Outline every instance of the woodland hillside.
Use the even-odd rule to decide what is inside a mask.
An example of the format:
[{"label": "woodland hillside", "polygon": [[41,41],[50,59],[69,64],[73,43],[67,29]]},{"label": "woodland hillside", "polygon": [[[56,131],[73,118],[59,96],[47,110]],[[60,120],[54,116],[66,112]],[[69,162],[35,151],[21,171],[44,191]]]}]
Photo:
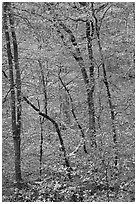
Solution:
[{"label": "woodland hillside", "polygon": [[135,176],[135,117],[134,113],[135,109],[135,12],[134,3],[129,2],[36,2],[4,2],[2,6],[2,127],[2,194],[3,202],[83,202],[135,202],[134,180]]}]

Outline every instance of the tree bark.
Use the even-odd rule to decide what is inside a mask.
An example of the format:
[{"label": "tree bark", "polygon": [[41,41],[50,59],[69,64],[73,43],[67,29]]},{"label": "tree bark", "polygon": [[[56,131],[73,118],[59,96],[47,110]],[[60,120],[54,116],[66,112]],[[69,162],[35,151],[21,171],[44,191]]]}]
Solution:
[{"label": "tree bark", "polygon": [[86,23],[86,32],[87,44],[89,60],[90,64],[89,69],[89,77],[90,89],[88,91],[87,96],[88,94],[87,99],[88,103],[89,117],[89,132],[92,136],[92,144],[96,144],[94,145],[97,146],[96,141],[96,135],[95,122],[95,118],[94,101],[94,69],[93,54],[92,43],[92,39],[94,32],[94,26],[92,21],[87,20]]},{"label": "tree bark", "polygon": [[[11,11],[10,6],[11,8],[11,3],[7,2],[4,2],[3,5],[3,9],[4,13],[3,15],[4,23],[5,37],[7,45],[7,52],[9,68],[9,77],[11,93],[11,107],[12,127],[12,131],[14,144],[15,158],[15,174],[17,185],[19,184],[22,179],[21,178],[21,171],[20,152],[20,144],[21,140],[20,138],[21,122],[21,86],[20,73],[18,59],[18,50],[16,36],[14,29],[14,20],[12,14],[11,16]],[[11,50],[11,46],[9,30],[8,24],[7,15],[9,16],[9,21],[11,29],[11,34],[13,42],[14,58],[15,67],[16,71],[16,76],[17,96],[17,110],[16,107],[16,97],[14,81],[14,71],[12,59],[13,59]]]}]

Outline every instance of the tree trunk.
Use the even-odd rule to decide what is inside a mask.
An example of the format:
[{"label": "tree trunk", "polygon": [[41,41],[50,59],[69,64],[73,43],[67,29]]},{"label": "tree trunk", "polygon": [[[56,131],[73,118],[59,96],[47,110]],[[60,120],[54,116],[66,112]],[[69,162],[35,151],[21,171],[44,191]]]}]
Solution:
[{"label": "tree trunk", "polygon": [[[40,69],[42,82],[43,92],[44,98],[43,103],[44,101],[44,107],[45,113],[47,116],[47,92],[46,83],[47,85],[45,78],[43,70],[43,68],[41,60],[39,59],[38,61]],[[45,118],[40,116],[40,131],[41,129],[40,138],[40,178],[41,180],[42,172],[42,167],[43,151],[43,126],[44,120]],[[40,104],[38,100],[39,111],[40,109]]]},{"label": "tree trunk", "polygon": [[95,119],[94,102],[93,98],[94,88],[94,67],[93,62],[92,49],[91,38],[88,36],[93,34],[89,31],[90,27],[90,26],[86,24],[86,33],[88,41],[88,48],[90,63],[89,71],[90,73],[90,77],[88,76],[87,71],[85,67],[84,61],[81,55],[81,54],[80,50],[76,41],[76,39],[71,30],[65,25],[61,22],[60,25],[65,31],[69,34],[71,42],[75,49],[75,52],[72,52],[73,56],[78,63],[81,70],[81,71],[85,85],[87,94],[88,113],[89,117],[89,130],[91,141],[91,145],[95,145],[96,147],[95,134]]},{"label": "tree trunk", "polygon": [[[14,29],[14,19],[12,18],[11,11],[10,9],[11,5],[9,2],[5,2],[3,5],[4,16],[3,14],[4,23],[5,37],[7,45],[7,52],[9,68],[9,77],[11,93],[11,107],[12,127],[12,131],[14,144],[15,158],[15,174],[17,185],[20,183],[21,179],[21,172],[20,153],[20,139],[21,119],[21,84],[19,67],[18,58],[18,53],[16,37]],[[9,29],[7,19],[7,13],[9,16],[9,20],[11,28],[11,33],[13,42],[14,58],[16,73],[16,77],[17,95],[17,110],[16,107],[16,97],[14,81],[14,75],[12,57],[11,47]]]},{"label": "tree trunk", "polygon": [[62,91],[62,106],[63,120],[66,124],[70,124],[71,121],[70,116],[70,108],[69,99],[66,93],[67,92]]},{"label": "tree trunk", "polygon": [[[112,99],[111,98],[111,94],[108,81],[107,78],[106,70],[105,65],[102,49],[101,43],[100,40],[100,32],[98,24],[98,20],[95,15],[94,10],[93,12],[93,16],[95,20],[95,24],[97,39],[99,50],[101,58],[101,63],[103,71],[104,83],[106,87],[107,92],[108,100],[111,116],[112,126],[113,140],[115,147],[116,150],[117,146],[117,137],[115,123],[115,115],[113,107]],[[116,167],[118,162],[117,150],[115,152],[115,156],[114,163]]]},{"label": "tree trunk", "polygon": [[21,170],[20,157],[20,153],[21,137],[20,138],[21,130],[21,98],[21,78],[19,65],[18,52],[18,48],[16,36],[14,25],[14,17],[11,10],[11,5],[10,3],[9,10],[9,18],[11,30],[12,40],[13,44],[14,60],[16,75],[16,80],[17,94],[16,92],[17,100],[17,107],[16,112],[17,110],[16,125],[17,133],[15,138],[14,139],[14,145],[16,150],[15,153],[15,163],[16,167],[18,170],[19,177],[21,180]]},{"label": "tree trunk", "polygon": [[70,172],[72,169],[70,166],[70,165],[67,155],[63,139],[61,133],[58,123],[53,119],[49,116],[47,114],[43,113],[35,106],[24,96],[23,97],[23,98],[34,110],[38,112],[40,116],[42,116],[51,122],[52,122],[52,123],[54,126],[58,135],[60,143],[61,149],[63,153],[64,158],[66,167],[67,167],[68,176],[71,180],[71,176]]},{"label": "tree trunk", "polygon": [[[43,152],[43,126],[44,118],[39,115],[40,129],[40,156],[39,160],[40,164],[39,169],[40,176],[40,180],[41,180],[42,172],[42,166]],[[37,98],[38,103],[39,111],[40,109],[40,103],[38,99]]]},{"label": "tree trunk", "polygon": [[94,26],[92,21],[87,20],[86,23],[86,32],[87,44],[89,60],[90,64],[89,69],[89,78],[90,88],[87,93],[88,108],[89,112],[89,134],[93,137],[91,138],[92,140],[92,145],[93,145],[97,146],[95,137],[96,137],[95,121],[95,117],[94,102],[94,71],[93,54],[92,43],[92,39],[94,32]]},{"label": "tree trunk", "polygon": [[41,60],[38,60],[41,74],[43,89],[44,101],[43,99],[44,103],[45,114],[47,114],[47,86],[46,88],[47,82],[44,75],[43,68]]},{"label": "tree trunk", "polygon": [[78,121],[78,120],[75,113],[74,108],[73,101],[68,88],[67,88],[65,84],[59,75],[59,81],[60,79],[61,83],[63,86],[65,90],[69,97],[71,104],[71,111],[74,118],[80,131],[81,131],[81,135],[84,141],[83,144],[83,148],[85,153],[88,153],[86,147],[85,140],[85,136],[84,131],[82,127]]},{"label": "tree trunk", "polygon": [[[106,85],[108,99],[109,105],[111,116],[112,125],[113,141],[115,145],[116,148],[117,145],[117,137],[115,123],[115,115],[112,102],[111,95],[108,82],[106,73],[105,64],[103,58],[102,49],[100,44],[100,40],[99,43],[99,47],[101,56],[102,64],[104,79],[105,87]],[[118,159],[117,152],[115,152],[115,159],[114,161],[116,167],[117,165]]]}]

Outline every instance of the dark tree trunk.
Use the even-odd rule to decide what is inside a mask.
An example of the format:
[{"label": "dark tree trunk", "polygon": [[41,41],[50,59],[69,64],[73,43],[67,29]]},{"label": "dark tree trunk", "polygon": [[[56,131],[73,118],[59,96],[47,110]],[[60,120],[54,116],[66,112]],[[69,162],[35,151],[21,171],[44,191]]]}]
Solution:
[{"label": "dark tree trunk", "polygon": [[[105,64],[103,56],[102,48],[100,40],[100,31],[98,23],[98,20],[96,16],[95,17],[94,9],[93,11],[93,16],[95,20],[95,24],[97,39],[98,44],[99,48],[100,55],[101,57],[101,61],[103,72],[104,79],[104,83],[106,87],[108,99],[109,106],[110,110],[112,125],[113,141],[115,145],[115,148],[117,148],[117,136],[115,124],[115,115],[112,101],[111,96],[110,88],[109,87],[109,83],[108,83],[106,71]],[[114,163],[116,167],[118,162],[117,150],[115,152],[115,156]],[[92,8],[93,10],[93,7]]]},{"label": "dark tree trunk", "polygon": [[[47,116],[47,93],[46,82],[43,70],[43,68],[41,60],[39,59],[38,61],[40,69],[41,74],[42,84],[44,98],[43,103],[44,101],[44,107],[45,113]],[[44,120],[45,118],[40,116],[40,131],[41,129],[40,138],[40,179],[42,175],[42,167],[43,151],[43,126]],[[38,100],[38,105],[40,110],[40,104]]]},{"label": "dark tree trunk", "polygon": [[43,151],[43,124],[40,118],[40,124],[41,128],[40,126],[41,130],[40,141],[40,179],[42,175],[42,165]]},{"label": "dark tree trunk", "polygon": [[[3,15],[4,23],[5,37],[7,45],[7,52],[9,68],[9,78],[11,93],[11,107],[12,127],[12,131],[14,143],[15,159],[15,175],[17,184],[19,184],[21,180],[21,171],[20,152],[20,146],[21,138],[20,140],[21,121],[21,86],[20,73],[18,59],[18,53],[16,35],[14,29],[14,21],[13,17],[11,13],[11,8],[10,10],[11,5],[9,2],[5,2],[4,4],[3,2],[3,9],[4,13]],[[14,58],[15,67],[16,73],[16,77],[17,95],[17,110],[16,107],[16,97],[14,81],[14,75],[12,57],[11,47],[9,30],[7,18],[7,14],[9,17],[9,22],[11,30],[11,34],[13,42]]]},{"label": "dark tree trunk", "polygon": [[43,68],[42,64],[40,60],[38,60],[41,74],[43,88],[44,102],[45,115],[46,113],[47,115],[47,89],[46,85],[47,83],[44,75]]},{"label": "dark tree trunk", "polygon": [[[115,123],[115,115],[112,102],[110,90],[109,85],[107,78],[106,70],[105,68],[105,64],[103,58],[102,50],[101,45],[99,40],[99,47],[101,56],[102,64],[104,79],[104,83],[106,87],[108,99],[109,106],[111,115],[112,126],[113,140],[114,143],[116,147],[117,145],[117,137]],[[117,166],[118,158],[116,151],[115,154],[115,161],[114,159],[115,166]]]},{"label": "dark tree trunk", "polygon": [[94,102],[93,98],[94,88],[94,69],[92,49],[92,42],[90,36],[92,34],[90,30],[90,26],[87,21],[86,28],[86,35],[88,42],[88,48],[90,64],[89,70],[90,74],[90,76],[88,76],[87,71],[85,67],[84,61],[81,55],[81,53],[77,43],[75,37],[70,29],[66,27],[67,26],[62,23],[60,23],[60,26],[69,34],[71,42],[75,49],[75,52],[72,52],[73,56],[78,63],[80,67],[83,78],[85,84],[87,95],[88,112],[89,118],[89,131],[91,139],[91,143],[96,146],[95,135],[95,119]]},{"label": "dark tree trunk", "polygon": [[59,141],[60,141],[61,149],[62,150],[65,162],[65,164],[67,168],[69,178],[71,178],[70,171],[71,169],[69,161],[67,155],[63,139],[61,133],[58,123],[56,121],[46,114],[42,112],[35,106],[24,96],[23,98],[34,110],[38,112],[40,116],[42,116],[51,122],[52,122],[52,123],[54,126],[58,135]]},{"label": "dark tree trunk", "polygon": [[87,44],[89,60],[90,64],[89,69],[89,79],[90,89],[88,91],[87,96],[88,94],[87,99],[88,103],[89,117],[89,132],[92,137],[91,140],[92,138],[92,145],[96,144],[95,145],[95,146],[97,145],[96,142],[96,135],[95,122],[95,118],[94,101],[94,69],[93,54],[92,43],[92,39],[94,32],[94,26],[92,20],[91,22],[87,20],[86,25],[86,32]]},{"label": "dark tree trunk", "polygon": [[[43,117],[39,115],[40,127],[40,156],[39,160],[40,164],[39,169],[40,175],[40,179],[41,181],[42,171],[42,166],[43,152],[43,126],[44,118]],[[39,111],[40,109],[40,103],[38,99],[37,98],[38,103]]]}]

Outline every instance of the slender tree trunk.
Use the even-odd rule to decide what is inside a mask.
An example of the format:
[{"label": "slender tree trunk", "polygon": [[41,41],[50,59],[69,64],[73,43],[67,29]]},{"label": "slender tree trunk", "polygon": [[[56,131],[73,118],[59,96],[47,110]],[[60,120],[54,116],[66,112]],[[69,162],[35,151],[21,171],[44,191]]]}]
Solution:
[{"label": "slender tree trunk", "polygon": [[[39,115],[40,129],[40,156],[39,160],[40,164],[39,169],[40,176],[40,180],[41,180],[42,172],[42,164],[43,150],[43,126],[44,118],[43,117]],[[38,103],[39,111],[40,109],[40,103],[38,99],[37,98]]]},{"label": "slender tree trunk", "polygon": [[46,114],[42,112],[35,106],[24,96],[23,97],[23,98],[34,110],[38,112],[40,116],[42,116],[51,122],[52,122],[52,123],[54,126],[58,135],[60,143],[61,149],[63,153],[64,158],[66,167],[67,167],[68,177],[71,178],[71,176],[70,172],[72,169],[70,166],[70,165],[67,155],[63,139],[61,133],[58,123],[56,121]]},{"label": "slender tree trunk", "polygon": [[[38,60],[39,65],[40,69],[42,82],[43,92],[44,98],[43,103],[44,101],[44,107],[45,113],[47,116],[47,93],[46,82],[43,70],[43,68],[41,60]],[[44,116],[43,119],[40,115],[40,131],[41,129],[40,138],[40,179],[42,175],[42,167],[43,151],[43,128],[44,118],[45,120]],[[40,104],[38,100],[39,111],[40,109]]]},{"label": "slender tree trunk", "polygon": [[[7,46],[7,52],[9,67],[9,77],[11,93],[11,106],[12,126],[12,131],[14,143],[15,159],[15,175],[17,184],[19,184],[21,180],[21,171],[20,152],[20,139],[21,119],[21,84],[19,66],[18,59],[18,55],[17,42],[15,33],[14,28],[14,21],[13,17],[11,13],[11,8],[10,10],[11,5],[9,2],[5,2],[3,5],[4,15],[3,14],[4,20],[4,25],[5,35]],[[11,34],[13,42],[14,58],[15,67],[16,71],[16,77],[17,95],[17,110],[16,107],[16,96],[14,82],[14,75],[12,57],[11,47],[10,40],[9,30],[7,18],[7,13],[9,16],[9,21],[11,29]]]},{"label": "slender tree trunk", "polygon": [[38,60],[41,74],[43,89],[44,101],[43,99],[44,103],[45,114],[47,114],[47,89],[46,85],[47,83],[44,75],[43,68],[42,64],[40,60]]},{"label": "slender tree trunk", "polygon": [[88,108],[89,112],[89,132],[92,136],[92,146],[94,143],[96,147],[97,143],[96,145],[96,138],[95,140],[96,135],[95,122],[95,118],[94,101],[94,67],[93,56],[92,39],[94,32],[94,26],[92,21],[87,20],[86,23],[86,30],[87,44],[89,60],[90,64],[89,69],[89,78],[90,88],[87,93]]},{"label": "slender tree trunk", "polygon": [[70,116],[70,107],[68,95],[66,94],[67,93],[62,90],[62,106],[63,120],[66,124],[70,124],[71,121]]},{"label": "slender tree trunk", "polygon": [[[102,64],[104,78],[104,82],[106,87],[108,99],[110,109],[112,124],[112,125],[113,141],[116,146],[117,144],[117,137],[115,123],[115,115],[112,102],[111,95],[108,82],[106,73],[105,64],[103,58],[102,49],[100,43],[100,41],[98,41],[99,43],[99,48],[101,56]],[[115,159],[114,161],[116,167],[118,160],[118,158],[117,153],[115,151]]]},{"label": "slender tree trunk", "polygon": [[40,138],[40,179],[42,175],[42,166],[43,152],[43,124],[41,116],[40,119],[40,127],[41,131]]},{"label": "slender tree trunk", "polygon": [[[102,49],[101,43],[100,40],[100,33],[98,25],[98,21],[94,13],[94,10],[93,12],[93,16],[95,20],[95,26],[96,30],[97,38],[98,45],[101,58],[101,62],[102,66],[104,79],[104,83],[106,87],[108,99],[110,109],[111,117],[112,125],[113,141],[115,145],[115,149],[117,146],[117,137],[115,123],[115,115],[112,101],[111,96],[111,94],[108,81],[107,78],[106,70],[105,65]],[[117,165],[118,160],[117,151],[115,151],[115,152],[115,157],[114,162],[116,167]]]},{"label": "slender tree trunk", "polygon": [[81,135],[84,141],[83,144],[83,148],[85,153],[88,153],[86,147],[85,140],[85,136],[84,131],[82,127],[78,121],[78,120],[75,113],[73,103],[73,101],[68,88],[66,86],[60,76],[59,77],[59,81],[60,79],[61,83],[63,86],[69,97],[71,104],[71,111],[74,118],[77,124],[77,125],[81,132]]},{"label": "slender tree trunk", "polygon": [[[88,113],[89,117],[89,129],[91,141],[91,145],[95,145],[96,147],[95,134],[96,130],[95,129],[95,119],[94,102],[93,98],[94,88],[94,68],[92,52],[92,49],[91,38],[88,36],[92,34],[90,33],[88,33],[90,28],[90,26],[89,25],[85,25],[87,26],[86,31],[88,42],[88,48],[90,63],[89,71],[90,73],[90,77],[88,76],[87,71],[85,67],[84,61],[81,55],[81,54],[80,50],[76,41],[76,39],[74,35],[70,29],[66,27],[67,26],[62,23],[60,23],[60,26],[69,34],[71,42],[75,49],[75,52],[72,52],[72,54],[75,59],[78,63],[81,70],[81,71],[85,85],[87,94]],[[63,34],[61,34],[61,38],[64,39]],[[64,42],[65,46],[67,45]],[[60,31],[59,32],[60,34]]]}]

